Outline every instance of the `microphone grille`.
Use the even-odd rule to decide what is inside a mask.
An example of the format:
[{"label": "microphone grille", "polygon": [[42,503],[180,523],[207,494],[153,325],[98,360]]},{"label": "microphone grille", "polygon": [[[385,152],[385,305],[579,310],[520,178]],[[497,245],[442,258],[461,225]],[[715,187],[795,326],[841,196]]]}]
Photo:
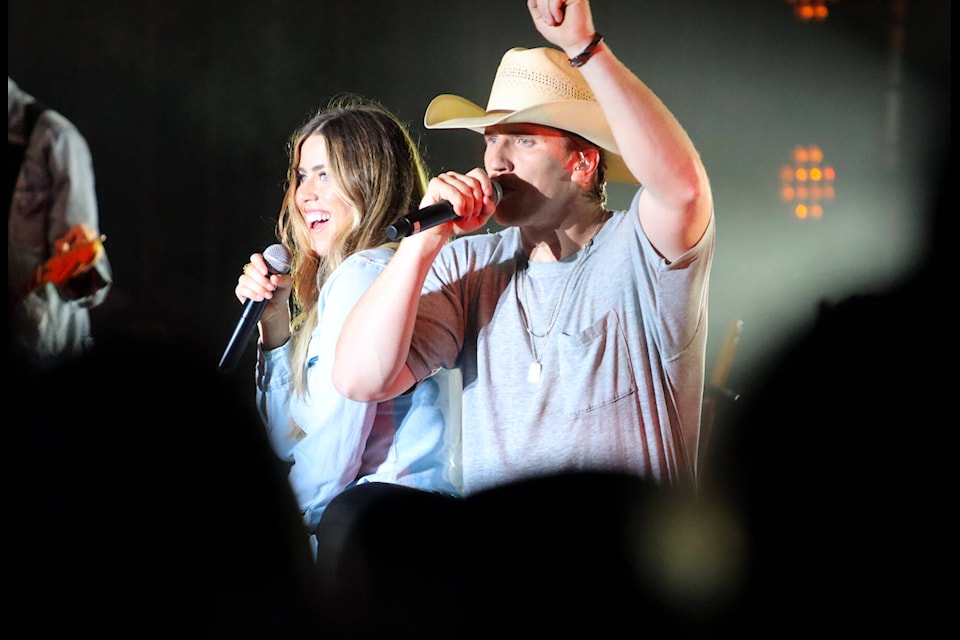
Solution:
[{"label": "microphone grille", "polygon": [[503,195],[503,191],[502,187],[497,180],[493,179],[491,182],[494,189],[494,194],[493,199],[496,204],[499,204],[502,199]]},{"label": "microphone grille", "polygon": [[268,265],[278,274],[285,274],[289,272],[291,265],[291,256],[288,250],[281,244],[277,243],[269,246],[263,252],[263,256]]}]

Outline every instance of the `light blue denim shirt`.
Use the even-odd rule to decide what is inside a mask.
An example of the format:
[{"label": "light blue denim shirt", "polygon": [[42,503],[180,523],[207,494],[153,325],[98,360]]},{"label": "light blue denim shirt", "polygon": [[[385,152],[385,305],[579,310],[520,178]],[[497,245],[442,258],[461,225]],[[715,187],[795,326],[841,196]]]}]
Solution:
[{"label": "light blue denim shirt", "polygon": [[[461,495],[461,476],[459,458],[461,378],[458,370],[441,370],[421,383],[412,393],[382,403],[361,403],[342,397],[333,387],[331,375],[336,343],[347,315],[393,255],[391,249],[379,248],[353,254],[327,279],[319,294],[319,320],[310,340],[307,364],[307,396],[302,398],[293,395],[289,357],[290,343],[266,352],[258,345],[257,386],[257,406],[277,455],[291,465],[289,479],[309,530],[314,531],[328,502],[348,487],[358,483],[376,481],[397,483],[431,491]],[[299,439],[293,436],[295,423],[304,434]]]}]

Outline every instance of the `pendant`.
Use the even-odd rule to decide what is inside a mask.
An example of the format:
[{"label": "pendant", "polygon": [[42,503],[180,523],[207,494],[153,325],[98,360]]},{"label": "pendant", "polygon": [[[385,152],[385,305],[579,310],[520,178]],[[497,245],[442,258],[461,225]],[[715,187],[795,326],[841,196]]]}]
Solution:
[{"label": "pendant", "polygon": [[532,362],[530,365],[527,378],[529,382],[536,383],[540,381],[541,370],[541,366],[539,362]]}]

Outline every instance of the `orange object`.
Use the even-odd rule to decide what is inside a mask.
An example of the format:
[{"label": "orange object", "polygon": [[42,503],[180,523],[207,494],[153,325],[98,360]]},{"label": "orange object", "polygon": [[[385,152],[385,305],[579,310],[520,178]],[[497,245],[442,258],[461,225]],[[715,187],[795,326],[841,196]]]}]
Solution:
[{"label": "orange object", "polygon": [[90,241],[83,240],[73,246],[69,245],[70,231],[65,236],[56,242],[56,246],[66,246],[65,250],[52,256],[25,280],[21,288],[21,296],[25,297],[44,284],[49,282],[59,286],[92,267],[103,253],[103,246],[106,236],[102,235]]}]

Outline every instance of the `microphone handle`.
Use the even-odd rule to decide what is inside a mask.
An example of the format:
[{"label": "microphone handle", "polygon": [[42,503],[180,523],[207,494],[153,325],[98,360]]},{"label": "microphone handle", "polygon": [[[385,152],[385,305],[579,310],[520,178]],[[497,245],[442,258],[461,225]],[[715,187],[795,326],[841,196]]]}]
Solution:
[{"label": "microphone handle", "polygon": [[[258,301],[249,299],[244,303],[240,319],[220,360],[219,369],[228,372],[233,371],[251,338],[268,303],[266,299]],[[268,246],[263,252],[262,256],[271,275],[280,275],[289,273],[291,267],[292,257],[286,247],[278,243]]]},{"label": "microphone handle", "polygon": [[387,237],[391,240],[396,240],[458,218],[450,203],[446,201],[441,202],[425,207],[407,216],[403,216],[394,224],[387,228]]},{"label": "microphone handle", "polygon": [[[410,235],[456,219],[460,217],[455,213],[451,204],[447,201],[441,201],[435,204],[427,206],[399,219],[396,223],[387,228],[387,237],[391,240],[397,240]],[[495,180],[491,181],[494,191],[493,200],[498,205],[503,196],[502,186]]]},{"label": "microphone handle", "polygon": [[226,372],[232,372],[236,367],[241,357],[244,353],[262,315],[268,300],[255,301],[249,298],[244,304],[241,317],[225,349],[218,366],[219,370]]}]

